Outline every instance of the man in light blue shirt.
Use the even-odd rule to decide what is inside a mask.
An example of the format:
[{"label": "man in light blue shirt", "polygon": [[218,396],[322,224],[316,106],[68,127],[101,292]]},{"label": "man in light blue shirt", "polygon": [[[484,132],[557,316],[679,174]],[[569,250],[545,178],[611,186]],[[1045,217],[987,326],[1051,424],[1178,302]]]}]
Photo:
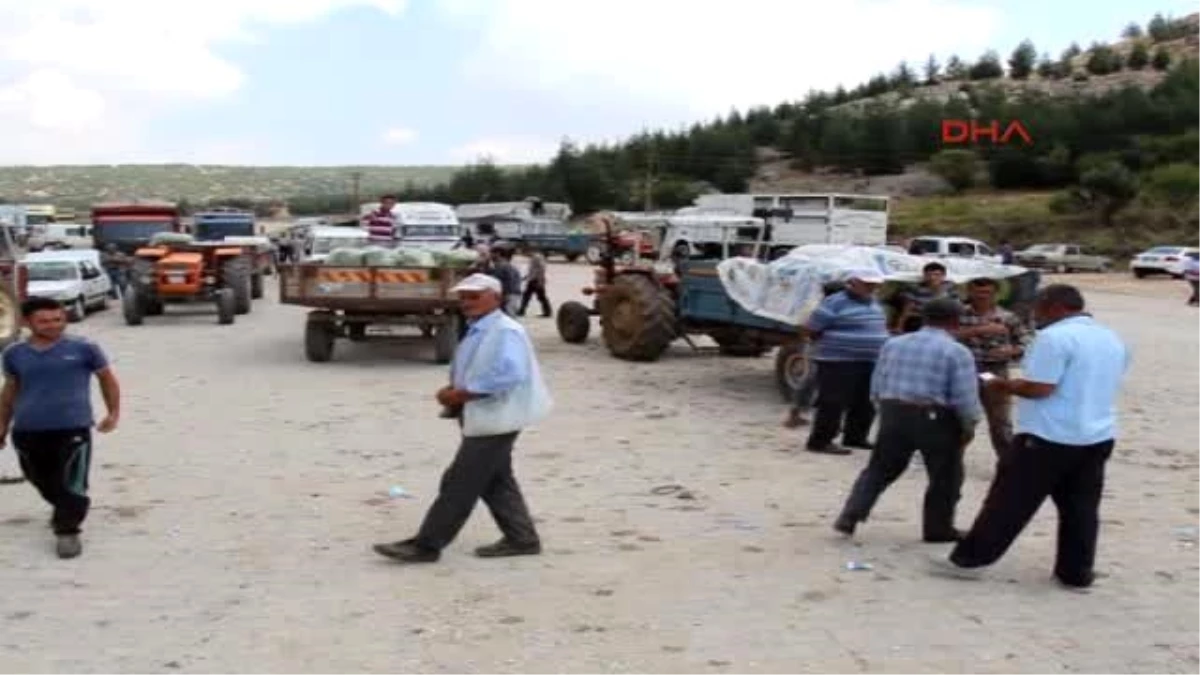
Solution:
[{"label": "man in light blue shirt", "polygon": [[532,346],[522,326],[501,311],[503,288],[499,280],[487,274],[475,272],[454,287],[470,327],[458,347],[451,367],[450,384],[437,392],[436,399],[461,424],[464,436],[454,459],[443,475],[438,495],[413,538],[373,546],[376,553],[404,563],[436,563],[442,550],[460,533],[478,500],[483,499],[504,536],[499,542],[476,549],[477,556],[488,558],[538,554],[541,550],[540,538],[513,472],[512,451],[521,428],[539,419],[548,405]]},{"label": "man in light blue shirt", "polygon": [[1084,301],[1077,288],[1057,283],[1041,290],[1033,310],[1040,330],[1022,362],[1022,379],[993,379],[986,386],[1018,397],[1017,432],[1010,457],[1002,457],[982,508],[972,528],[951,553],[947,570],[959,575],[998,561],[1049,496],[1060,513],[1054,577],[1064,586],[1084,589],[1092,584],[1105,465],[1112,452],[1116,434],[1116,399],[1130,359],[1128,349],[1117,335],[1084,312]]}]

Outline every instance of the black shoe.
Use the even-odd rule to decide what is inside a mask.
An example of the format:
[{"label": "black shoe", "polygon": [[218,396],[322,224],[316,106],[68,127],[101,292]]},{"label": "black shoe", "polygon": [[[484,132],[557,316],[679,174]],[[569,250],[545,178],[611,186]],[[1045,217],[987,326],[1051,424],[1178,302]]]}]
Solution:
[{"label": "black shoe", "polygon": [[834,530],[848,537],[853,535],[856,529],[857,521],[849,516],[841,515],[835,521],[833,525]]},{"label": "black shoe", "polygon": [[82,553],[82,544],[77,534],[62,534],[57,535],[56,552],[60,559],[69,559],[77,557]]},{"label": "black shoe", "polygon": [[537,555],[541,553],[541,547],[540,542],[535,542],[527,544],[520,544],[503,539],[493,544],[480,547],[475,550],[475,554],[479,557],[484,558],[492,558],[507,557],[527,555]]},{"label": "black shoe", "polygon": [[807,451],[816,453],[838,455],[848,455],[852,454],[852,450],[832,443],[826,445],[817,447],[811,446],[806,446]]},{"label": "black shoe", "polygon": [[439,551],[419,546],[414,539],[410,539],[391,543],[377,544],[372,547],[376,553],[394,560],[407,563],[428,563],[437,562],[441,556]]},{"label": "black shoe", "polygon": [[861,441],[844,441],[842,445],[847,448],[867,450],[873,450],[875,445],[868,441],[865,440]]},{"label": "black shoe", "polygon": [[926,543],[933,543],[937,544],[948,543],[956,543],[962,540],[965,536],[963,532],[958,530],[952,530],[951,532],[945,533],[937,533],[933,535],[925,535],[922,540]]}]

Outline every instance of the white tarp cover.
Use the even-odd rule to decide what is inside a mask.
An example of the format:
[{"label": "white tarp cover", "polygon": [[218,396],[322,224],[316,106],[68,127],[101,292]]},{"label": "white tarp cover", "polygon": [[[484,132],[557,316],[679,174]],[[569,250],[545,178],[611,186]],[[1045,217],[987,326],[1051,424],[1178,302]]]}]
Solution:
[{"label": "white tarp cover", "polygon": [[978,260],[949,258],[941,259],[910,255],[867,246],[816,244],[797,247],[783,257],[766,264],[752,258],[730,258],[719,263],[717,268],[720,279],[726,291],[741,307],[755,315],[793,325],[801,324],[824,297],[823,287],[826,283],[842,281],[851,270],[868,269],[876,270],[890,282],[920,282],[924,265],[935,259],[946,267],[948,280],[958,284],[980,277],[1005,279],[1027,273],[1027,268]]}]

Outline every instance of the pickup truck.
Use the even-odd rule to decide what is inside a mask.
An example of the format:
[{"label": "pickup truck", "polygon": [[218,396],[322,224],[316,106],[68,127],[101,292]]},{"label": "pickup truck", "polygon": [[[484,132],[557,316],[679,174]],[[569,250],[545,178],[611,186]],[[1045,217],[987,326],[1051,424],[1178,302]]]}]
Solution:
[{"label": "pickup truck", "polygon": [[1108,272],[1111,268],[1112,260],[1104,256],[1088,254],[1077,244],[1036,244],[1024,250],[1016,252],[1014,256],[1015,263],[1024,267],[1049,270],[1059,273],[1078,271]]}]

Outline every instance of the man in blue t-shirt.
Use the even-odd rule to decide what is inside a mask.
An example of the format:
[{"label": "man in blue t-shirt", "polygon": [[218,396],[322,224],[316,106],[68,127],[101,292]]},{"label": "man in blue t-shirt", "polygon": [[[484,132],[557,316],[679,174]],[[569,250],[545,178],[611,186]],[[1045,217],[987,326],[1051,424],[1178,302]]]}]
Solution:
[{"label": "man in blue t-shirt", "polygon": [[[845,289],[826,297],[810,316],[803,330],[814,342],[811,358],[817,364],[818,392],[815,417],[806,446],[808,451],[831,454],[850,454],[850,448],[871,449],[867,436],[876,415],[870,399],[870,385],[875,362],[882,346],[889,336],[885,314],[874,294],[885,278],[877,271],[865,269],[849,273]],[[842,431],[842,447],[833,443]]]},{"label": "man in blue t-shirt", "polygon": [[[0,357],[6,379],[0,394],[0,449],[11,431],[11,438],[23,473],[54,510],[51,523],[57,538],[57,552],[60,558],[74,558],[82,552],[79,534],[90,505],[87,494],[91,452],[91,427],[105,434],[117,428],[120,411],[119,383],[102,350],[92,342],[78,337],[64,335],[67,319],[64,306],[52,298],[32,297],[21,305],[22,316],[31,334],[28,339],[9,346]],[[94,374],[98,379],[108,414],[98,423],[94,423],[90,394],[91,379]]]},{"label": "man in blue t-shirt", "polygon": [[947,560],[938,560],[941,570],[957,576],[973,576],[983,567],[998,561],[1049,496],[1058,509],[1059,524],[1054,576],[1064,587],[1085,588],[1094,583],[1094,564],[1099,527],[1099,507],[1103,491],[1105,467],[1115,444],[1117,397],[1131,358],[1127,347],[1117,334],[1085,313],[1084,298],[1074,286],[1056,284],[1043,288],[1033,309],[1040,331],[1024,357],[1021,379],[992,378],[985,386],[1018,397],[1016,436],[1008,455],[1002,456],[982,508],[969,532],[958,544]]}]

